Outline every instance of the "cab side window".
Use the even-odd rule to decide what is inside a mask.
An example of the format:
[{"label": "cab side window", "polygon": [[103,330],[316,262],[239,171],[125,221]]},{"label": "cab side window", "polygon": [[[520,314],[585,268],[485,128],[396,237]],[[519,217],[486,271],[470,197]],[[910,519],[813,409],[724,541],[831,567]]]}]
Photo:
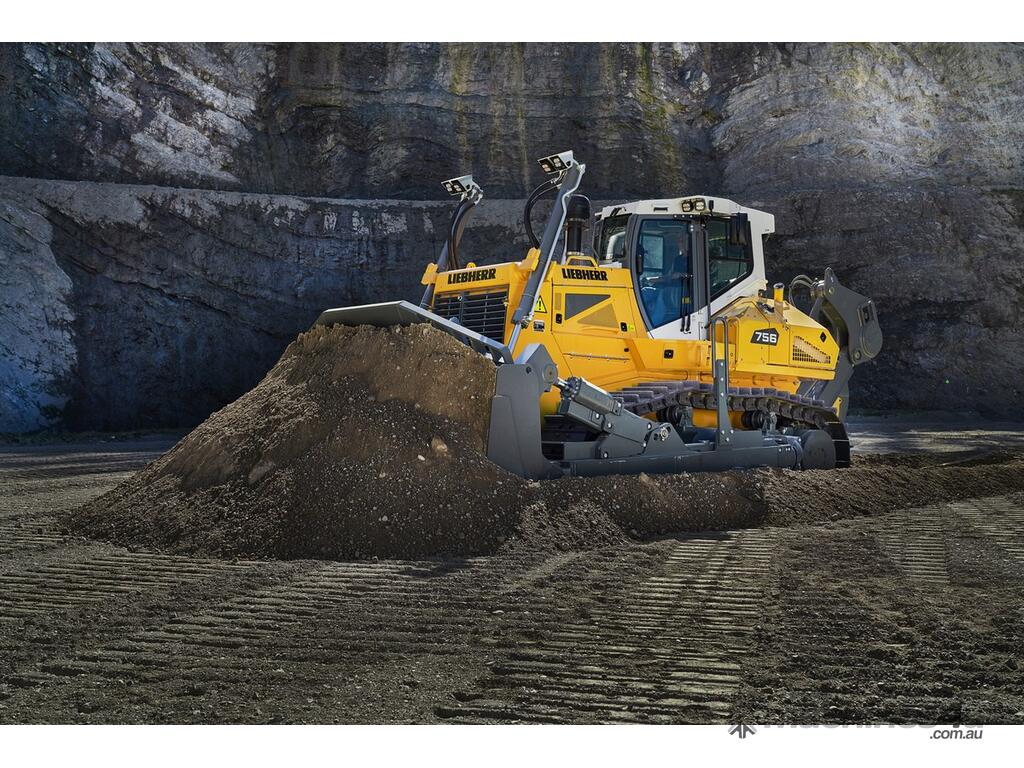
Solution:
[{"label": "cab side window", "polygon": [[596,249],[598,259],[604,261],[621,260],[625,257],[626,229],[629,217],[627,214],[608,218],[602,223],[600,240]]},{"label": "cab side window", "polygon": [[726,221],[713,219],[708,222],[707,229],[708,257],[711,298],[713,299],[725,293],[728,289],[748,276],[753,270],[752,252],[749,246],[731,245],[728,239],[728,225]]}]

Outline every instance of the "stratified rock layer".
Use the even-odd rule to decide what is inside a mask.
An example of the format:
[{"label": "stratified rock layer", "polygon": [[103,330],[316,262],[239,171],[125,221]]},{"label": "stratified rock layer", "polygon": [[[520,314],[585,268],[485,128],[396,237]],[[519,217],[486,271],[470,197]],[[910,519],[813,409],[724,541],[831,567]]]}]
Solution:
[{"label": "stratified rock layer", "polygon": [[0,432],[54,426],[109,429],[193,425],[255,384],[287,345],[326,306],[416,296],[421,269],[439,250],[449,208],[437,181],[472,170],[489,195],[472,220],[464,250],[478,261],[520,257],[525,245],[518,202],[539,179],[535,157],[571,146],[588,166],[583,189],[596,201],[709,192],[772,211],[779,231],[766,245],[770,281],[834,267],[846,284],[877,299],[886,339],[882,356],[854,377],[854,408],[966,408],[1020,416],[1024,362],[1024,90],[1024,49],[1018,45],[534,45],[369,44],[365,45],[10,45],[0,46],[0,183],[0,345]]}]

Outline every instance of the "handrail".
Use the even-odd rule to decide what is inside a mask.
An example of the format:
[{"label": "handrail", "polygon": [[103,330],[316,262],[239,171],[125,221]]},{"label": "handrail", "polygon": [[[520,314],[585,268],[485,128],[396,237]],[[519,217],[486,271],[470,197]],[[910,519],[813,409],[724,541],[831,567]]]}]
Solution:
[{"label": "handrail", "polygon": [[712,365],[713,372],[717,358],[717,351],[715,339],[715,328],[720,322],[723,328],[723,357],[726,363],[726,383],[728,384],[729,344],[728,333],[730,325],[734,323],[738,326],[738,319],[734,317],[717,316],[713,318],[710,327],[710,334]]},{"label": "handrail", "polygon": [[[738,325],[737,317],[713,317],[709,329],[709,339],[711,346],[712,375],[714,379],[718,444],[730,443],[733,430],[729,414],[728,402],[729,392],[729,329],[731,321]],[[723,359],[720,361],[717,355],[717,344],[715,336],[716,326],[720,323],[723,329]]]}]

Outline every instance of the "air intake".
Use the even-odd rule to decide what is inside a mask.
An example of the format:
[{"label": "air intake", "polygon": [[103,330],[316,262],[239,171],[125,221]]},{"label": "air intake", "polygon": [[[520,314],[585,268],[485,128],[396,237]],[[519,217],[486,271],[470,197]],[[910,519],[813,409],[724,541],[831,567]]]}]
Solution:
[{"label": "air intake", "polygon": [[468,293],[445,293],[436,295],[433,312],[444,318],[457,322],[467,328],[500,343],[505,343],[508,292],[507,288],[499,291]]}]

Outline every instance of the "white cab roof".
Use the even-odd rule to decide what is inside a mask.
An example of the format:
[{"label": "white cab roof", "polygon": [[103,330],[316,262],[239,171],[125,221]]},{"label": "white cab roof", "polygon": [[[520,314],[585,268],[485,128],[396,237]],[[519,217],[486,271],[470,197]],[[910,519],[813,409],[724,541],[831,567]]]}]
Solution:
[{"label": "white cab roof", "polygon": [[639,201],[604,207],[597,216],[601,220],[611,215],[634,214],[683,214],[682,205],[683,201],[704,200],[707,208],[717,214],[731,215],[742,212],[748,215],[753,235],[773,234],[775,230],[774,215],[758,210],[742,206],[729,199],[699,195],[693,195],[684,197],[664,199]]}]

